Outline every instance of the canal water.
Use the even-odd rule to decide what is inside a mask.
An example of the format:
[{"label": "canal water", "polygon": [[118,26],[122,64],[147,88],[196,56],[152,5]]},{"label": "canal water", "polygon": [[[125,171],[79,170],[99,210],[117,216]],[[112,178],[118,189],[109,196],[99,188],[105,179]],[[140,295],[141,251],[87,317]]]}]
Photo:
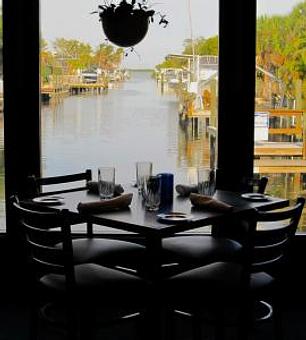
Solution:
[{"label": "canal water", "polygon": [[116,178],[117,182],[129,183],[135,179],[135,162],[139,161],[148,160],[153,162],[153,172],[171,172],[176,174],[176,179],[195,173],[191,167],[204,164],[209,161],[207,152],[208,144],[204,127],[200,127],[197,134],[192,134],[191,127],[179,121],[179,114],[178,101],[173,91],[161,91],[150,72],[132,72],[130,79],[113,87],[103,94],[97,95],[87,94],[76,96],[71,96],[56,104],[51,104],[42,108],[42,133],[43,175],[48,176],[73,172],[91,168],[95,177],[98,167],[111,165],[116,167]]}]

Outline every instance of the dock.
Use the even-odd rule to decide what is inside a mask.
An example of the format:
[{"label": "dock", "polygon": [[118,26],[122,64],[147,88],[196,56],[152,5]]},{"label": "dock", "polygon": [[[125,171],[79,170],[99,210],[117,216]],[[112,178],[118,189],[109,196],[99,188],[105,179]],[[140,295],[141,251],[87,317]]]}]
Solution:
[{"label": "dock", "polygon": [[277,120],[279,126],[269,126],[268,131],[269,139],[275,139],[274,136],[285,136],[286,141],[263,141],[255,142],[254,155],[255,159],[254,164],[255,171],[259,173],[270,173],[281,174],[290,173],[297,174],[306,173],[306,117],[303,110],[275,109],[267,110],[270,120]]},{"label": "dock", "polygon": [[58,101],[62,99],[65,96],[69,94],[69,90],[64,86],[54,86],[50,85],[48,86],[42,86],[41,89],[41,99],[43,103],[48,103],[51,99],[54,100]]},{"label": "dock", "polygon": [[108,87],[107,83],[103,82],[104,83],[77,83],[69,84],[69,92],[72,94],[79,94],[85,92],[93,92],[100,93],[104,90],[108,88]]},{"label": "dock", "polygon": [[305,172],[306,174],[306,160],[304,159],[255,159],[254,162],[254,167],[257,173],[276,173],[281,174],[281,173],[285,174],[286,173],[301,173]]}]

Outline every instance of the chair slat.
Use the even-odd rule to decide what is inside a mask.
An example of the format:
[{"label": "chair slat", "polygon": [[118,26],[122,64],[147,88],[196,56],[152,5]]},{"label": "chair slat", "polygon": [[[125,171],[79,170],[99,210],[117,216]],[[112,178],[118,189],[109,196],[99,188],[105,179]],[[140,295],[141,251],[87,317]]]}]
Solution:
[{"label": "chair slat", "polygon": [[[37,177],[34,175],[28,177],[28,189],[30,197],[38,196],[44,195],[57,194],[85,189],[88,182],[92,180],[92,173],[90,169],[88,169],[84,172],[79,173],[64,175],[48,177]],[[49,190],[49,186],[55,186],[60,184],[62,185],[65,184],[70,184],[69,188],[63,187],[63,189],[59,189],[55,188]],[[86,182],[82,185],[75,182],[81,182],[81,181]],[[47,190],[43,187],[48,187],[48,190]]]},{"label": "chair slat", "polygon": [[[66,210],[49,212],[37,210],[34,210],[34,206],[31,208],[21,206],[17,201],[13,202],[13,206],[17,214],[19,222],[25,233],[25,239],[28,245],[29,255],[31,260],[34,265],[40,267],[36,270],[42,274],[47,273],[58,273],[63,274],[67,277],[71,277],[69,282],[74,282],[73,252],[72,248],[71,231],[69,221],[70,221],[69,212]],[[56,241],[62,241],[63,247],[56,246]],[[56,234],[53,229],[55,228],[59,230]],[[52,237],[56,235],[56,238]]]},{"label": "chair slat", "polygon": [[304,197],[298,199],[295,205],[282,210],[272,211],[257,211],[256,216],[256,222],[273,222],[273,227],[270,229],[265,229],[259,230],[255,233],[255,237],[253,251],[252,270],[257,271],[267,271],[270,269],[278,269],[286,260],[290,244],[296,232],[305,201]]}]

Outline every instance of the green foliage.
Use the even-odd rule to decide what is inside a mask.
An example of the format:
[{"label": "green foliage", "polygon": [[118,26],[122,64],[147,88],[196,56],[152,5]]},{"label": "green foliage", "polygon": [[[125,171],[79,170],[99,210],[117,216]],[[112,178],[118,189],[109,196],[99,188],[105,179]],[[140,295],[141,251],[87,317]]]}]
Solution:
[{"label": "green foliage", "polygon": [[[195,40],[194,43],[194,51],[196,55],[218,55],[218,36],[212,36],[214,37],[207,38],[201,37]],[[193,54],[193,50],[192,43],[191,39],[186,39],[184,42],[184,47],[183,54],[187,54],[191,55]]]},{"label": "green foliage", "polygon": [[[192,46],[192,42],[191,39],[186,39],[184,42],[184,49],[182,54],[187,55],[193,55],[193,48],[194,48],[195,55],[218,55],[218,36],[214,36],[209,38],[200,37],[194,41],[194,46]],[[187,60],[183,58],[177,58],[173,57],[171,58],[167,58],[160,64],[156,65],[156,69],[167,68],[183,68],[187,67]]]},{"label": "green foliage", "polygon": [[184,59],[178,58],[172,57],[174,58],[168,58],[166,59],[161,63],[157,65],[156,64],[156,69],[160,70],[162,68],[183,68],[187,66],[187,61]]},{"label": "green foliage", "polygon": [[306,80],[306,1],[303,2],[294,7],[290,14],[283,16],[270,16],[272,17],[263,16],[258,19],[257,26],[257,52],[258,58],[257,63],[269,71],[274,73],[286,83],[289,92],[293,89],[295,80]]},{"label": "green foliage", "polygon": [[84,70],[100,68],[104,70],[113,70],[119,67],[122,61],[124,54],[124,50],[121,48],[116,48],[108,44],[101,44],[95,50],[88,44],[77,40],[58,38],[53,43],[53,51],[49,50],[48,42],[41,38],[40,45],[41,67],[41,74],[43,82],[48,82],[49,76],[52,75],[74,75],[78,69]]},{"label": "green foliage", "polygon": [[115,49],[112,45],[106,44],[100,44],[96,50],[94,54],[93,61],[95,65],[95,67],[98,67],[105,70],[111,70],[115,69],[121,64],[124,54],[124,50],[121,48],[117,48]]},{"label": "green foliage", "polygon": [[77,40],[60,38],[57,38],[53,45],[57,58],[59,58],[65,63],[66,63],[70,70],[81,69],[85,69],[90,67],[92,63],[92,48],[89,44],[81,42]]}]

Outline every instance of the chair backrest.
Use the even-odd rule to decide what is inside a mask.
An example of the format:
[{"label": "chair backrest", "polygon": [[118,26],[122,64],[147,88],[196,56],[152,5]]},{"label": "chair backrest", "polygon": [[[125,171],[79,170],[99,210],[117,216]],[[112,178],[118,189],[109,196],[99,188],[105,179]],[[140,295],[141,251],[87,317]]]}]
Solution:
[{"label": "chair backrest", "polygon": [[[85,172],[65,175],[61,176],[45,177],[41,177],[39,178],[34,175],[28,177],[28,192],[29,190],[28,196],[31,197],[46,195],[55,194],[80,190],[87,188],[87,183],[92,180],[92,173],[90,169],[87,169]],[[60,184],[63,185],[68,184],[64,188],[52,190],[52,185],[55,189],[55,186]],[[81,184],[80,182],[85,182]]]},{"label": "chair backrest", "polygon": [[[29,207],[21,206],[16,195],[11,200],[19,224],[23,229],[28,248],[28,253],[34,269],[35,276],[39,277],[47,273],[51,273],[62,274],[66,276],[66,285],[75,283],[73,260],[73,251],[71,237],[71,231],[68,212],[67,210],[56,211],[52,212],[36,210],[34,206]],[[62,242],[62,247],[55,247],[58,242]],[[54,232],[54,228],[60,231]]]},{"label": "chair backrest", "polygon": [[294,206],[289,207],[282,210],[266,211],[267,212],[257,211],[256,216],[257,222],[271,222],[269,228],[269,223],[264,224],[266,228],[255,232],[255,238],[253,254],[252,272],[267,271],[273,271],[276,275],[282,264],[284,264],[288,259],[288,252],[291,242],[295,235],[305,202],[305,198],[299,197]]},{"label": "chair backrest", "polygon": [[251,178],[248,177],[244,178],[243,179],[240,184],[241,186],[240,191],[243,192],[252,192],[264,194],[267,186],[268,180],[268,178],[264,176],[260,177],[255,176]]}]

